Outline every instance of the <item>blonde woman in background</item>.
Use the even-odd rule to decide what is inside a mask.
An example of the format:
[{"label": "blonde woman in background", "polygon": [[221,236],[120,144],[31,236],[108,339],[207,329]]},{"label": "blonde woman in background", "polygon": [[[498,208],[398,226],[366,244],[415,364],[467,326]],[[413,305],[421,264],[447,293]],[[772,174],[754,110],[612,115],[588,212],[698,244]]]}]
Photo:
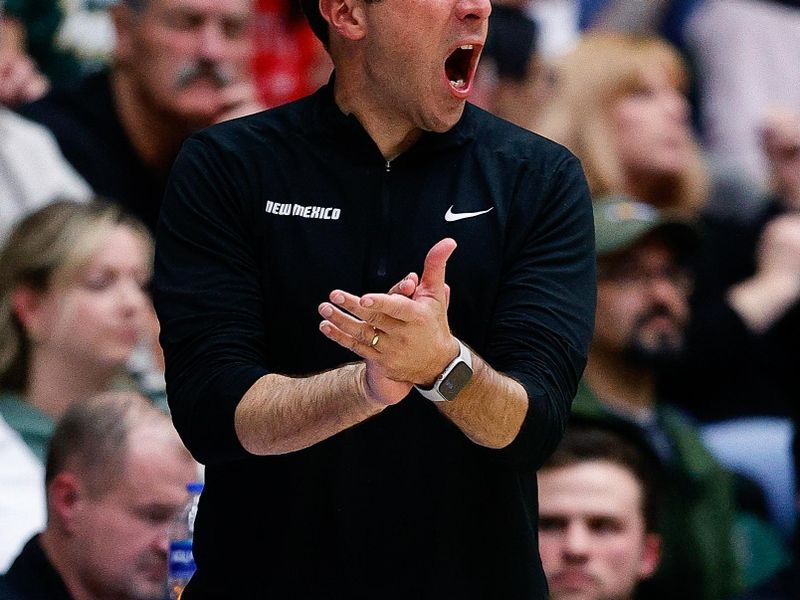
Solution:
[{"label": "blonde woman in background", "polygon": [[[58,201],[31,214],[15,227],[0,255],[0,417],[19,435],[32,455],[43,463],[56,420],[73,404],[104,391],[126,385],[126,363],[151,325],[152,311],[145,289],[151,276],[153,245],[146,228],[111,203],[98,201],[86,204]],[[18,539],[10,539],[11,530],[0,527],[0,545],[12,557],[30,533],[43,525],[44,513],[40,479],[31,490],[29,478],[17,477],[17,485],[7,484],[1,491],[5,505],[24,507],[32,502],[42,503],[41,520],[16,529]],[[23,517],[5,511],[3,518],[17,520]],[[8,565],[0,564],[0,573]]]},{"label": "blonde woman in background", "polygon": [[688,71],[677,51],[665,41],[655,37],[642,37],[616,33],[592,33],[584,36],[572,52],[563,57],[556,67],[551,98],[536,122],[529,124],[534,131],[564,144],[581,159],[594,198],[614,194],[627,194],[678,215],[694,217],[707,201],[710,188],[708,171],[690,125],[690,110],[686,95]]}]

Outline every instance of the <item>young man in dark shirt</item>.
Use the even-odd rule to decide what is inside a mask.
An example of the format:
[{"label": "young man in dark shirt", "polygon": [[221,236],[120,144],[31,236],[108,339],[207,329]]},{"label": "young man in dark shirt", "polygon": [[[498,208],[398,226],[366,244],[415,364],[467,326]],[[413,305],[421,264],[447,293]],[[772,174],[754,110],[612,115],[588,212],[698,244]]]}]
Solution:
[{"label": "young man in dark shirt", "polygon": [[466,104],[490,15],[489,0],[409,1],[325,0],[305,6],[312,24],[329,49],[337,71],[328,86],[302,101],[201,132],[186,143],[172,172],[159,227],[155,292],[167,362],[168,391],[175,424],[193,454],[208,466],[195,537],[196,575],[186,590],[185,598],[274,597],[323,598],[545,598],[546,585],[537,552],[535,470],[558,443],[585,360],[592,326],[595,293],[592,215],[586,184],[578,162],[567,150]]}]

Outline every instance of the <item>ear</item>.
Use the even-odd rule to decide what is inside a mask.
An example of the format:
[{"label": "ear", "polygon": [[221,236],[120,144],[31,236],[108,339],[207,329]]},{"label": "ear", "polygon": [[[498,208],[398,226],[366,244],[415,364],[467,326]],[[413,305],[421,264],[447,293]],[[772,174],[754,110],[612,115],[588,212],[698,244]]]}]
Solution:
[{"label": "ear", "polygon": [[646,579],[653,575],[657,569],[660,562],[661,554],[661,537],[657,534],[652,533],[646,535],[643,551],[639,574],[642,579]]},{"label": "ear", "polygon": [[77,476],[69,471],[65,471],[56,475],[49,484],[47,489],[48,519],[55,520],[58,527],[68,533],[74,533],[76,519],[79,514],[84,501],[82,486]]},{"label": "ear", "polygon": [[342,37],[349,40],[358,40],[363,38],[366,33],[365,13],[362,0],[319,0],[319,9],[322,16],[328,23],[332,31],[337,33]]},{"label": "ear", "polygon": [[115,32],[115,39],[114,53],[116,58],[122,60],[131,59],[135,53],[135,47],[133,43],[133,31],[138,17],[130,7],[121,2],[116,2],[110,9],[110,13]]},{"label": "ear", "polygon": [[37,291],[26,285],[21,285],[12,291],[10,298],[12,310],[16,317],[21,322],[29,337],[35,341],[39,339],[45,327],[43,306],[44,292]]}]

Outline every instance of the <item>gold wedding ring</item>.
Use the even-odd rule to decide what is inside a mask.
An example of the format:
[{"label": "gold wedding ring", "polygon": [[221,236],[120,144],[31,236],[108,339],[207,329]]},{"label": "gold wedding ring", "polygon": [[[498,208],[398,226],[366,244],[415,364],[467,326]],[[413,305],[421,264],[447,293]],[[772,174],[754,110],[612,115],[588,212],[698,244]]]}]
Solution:
[{"label": "gold wedding ring", "polygon": [[374,330],[374,334],[370,343],[370,347],[375,348],[379,342],[380,338],[380,336],[377,330]]}]

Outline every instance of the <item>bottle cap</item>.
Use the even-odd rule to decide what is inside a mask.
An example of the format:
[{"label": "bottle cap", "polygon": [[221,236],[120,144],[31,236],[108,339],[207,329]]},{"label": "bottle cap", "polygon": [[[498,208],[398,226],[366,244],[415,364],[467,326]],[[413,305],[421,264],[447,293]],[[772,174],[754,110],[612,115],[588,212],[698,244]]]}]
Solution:
[{"label": "bottle cap", "polygon": [[192,482],[187,485],[187,491],[192,494],[194,494],[202,492],[204,486],[203,482]]}]

